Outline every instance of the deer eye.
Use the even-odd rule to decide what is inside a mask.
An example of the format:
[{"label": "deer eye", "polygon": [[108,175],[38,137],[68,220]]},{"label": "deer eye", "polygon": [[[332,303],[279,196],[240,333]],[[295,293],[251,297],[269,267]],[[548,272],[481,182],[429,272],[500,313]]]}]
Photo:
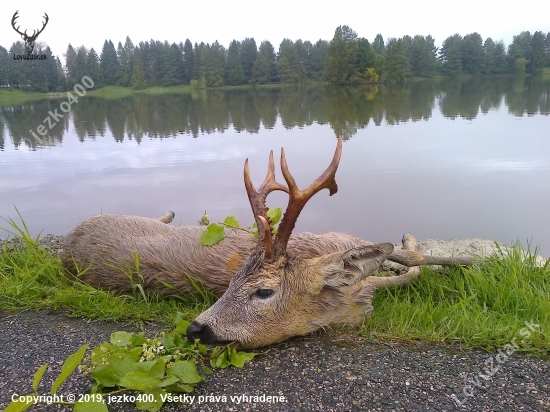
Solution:
[{"label": "deer eye", "polygon": [[259,289],[255,292],[255,296],[256,296],[262,299],[265,299],[271,296],[274,292],[273,290],[269,289]]}]

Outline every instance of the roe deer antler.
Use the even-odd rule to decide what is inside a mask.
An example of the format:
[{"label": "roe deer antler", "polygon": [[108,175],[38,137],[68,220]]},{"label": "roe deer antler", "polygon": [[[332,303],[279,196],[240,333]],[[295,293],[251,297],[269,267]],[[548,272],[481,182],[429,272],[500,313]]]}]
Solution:
[{"label": "roe deer antler", "polygon": [[270,219],[267,214],[268,208],[265,202],[268,194],[275,190],[280,190],[289,193],[289,189],[275,180],[275,169],[273,157],[272,149],[269,156],[268,170],[264,181],[257,192],[251,181],[248,163],[248,159],[245,160],[244,173],[244,183],[257,226],[259,239],[258,246],[265,248],[265,255],[267,259],[271,259],[272,255],[272,237],[270,229]]},{"label": "roe deer antler", "polygon": [[[287,244],[300,212],[311,197],[321,190],[326,188],[330,190],[330,195],[336,194],[338,188],[335,179],[335,174],[340,160],[342,149],[342,139],[340,135],[333,158],[328,168],[312,183],[305,190],[299,190],[293,177],[288,169],[284,148],[281,149],[281,170],[288,187],[275,181],[275,169],[272,150],[270,153],[267,174],[259,190],[255,190],[250,178],[248,159],[246,159],[244,169],[244,181],[249,200],[258,229],[259,241],[259,246],[265,249],[265,260],[270,263],[286,252]],[[268,194],[276,190],[284,191],[289,194],[289,202],[274,241],[270,230],[270,219],[267,215],[268,208],[265,203]]]},{"label": "roe deer antler", "polygon": [[331,196],[337,192],[338,188],[335,178],[335,174],[337,170],[341,156],[342,150],[342,136],[339,136],[337,146],[332,161],[326,170],[313,182],[305,190],[299,190],[296,183],[287,166],[284,149],[281,149],[281,170],[289,188],[289,201],[284,215],[278,229],[278,233],[274,241],[274,258],[281,256],[285,254],[289,238],[295,226],[298,216],[305,205],[310,198],[323,189],[329,189]]}]

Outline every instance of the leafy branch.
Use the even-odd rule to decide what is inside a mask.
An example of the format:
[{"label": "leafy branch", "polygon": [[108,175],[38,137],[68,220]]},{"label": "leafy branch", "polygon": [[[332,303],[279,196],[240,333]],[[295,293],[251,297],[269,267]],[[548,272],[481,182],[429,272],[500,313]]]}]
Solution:
[{"label": "leafy branch", "polygon": [[[205,210],[205,214],[199,222],[200,225],[207,226],[206,230],[201,234],[200,243],[201,245],[210,246],[218,243],[225,238],[225,227],[239,230],[243,230],[255,236],[258,236],[256,223],[246,228],[241,227],[239,222],[233,215],[227,216],[223,222],[213,223],[210,224]],[[271,230],[273,235],[277,235],[277,228],[275,227],[280,221],[282,214],[282,208],[274,208],[272,209],[268,209],[267,214],[270,219]]]},{"label": "leafy branch", "polygon": [[[256,354],[237,351],[234,344],[209,349],[198,341],[190,342],[184,335],[189,324],[179,312],[174,319],[174,329],[163,331],[153,338],[145,338],[143,333],[135,334],[121,331],[112,333],[109,342],[104,342],[95,348],[85,357],[88,345],[84,345],[66,359],[61,368],[61,373],[52,385],[51,394],[55,395],[58,389],[77,368],[84,374],[90,375],[94,380],[90,394],[70,402],[55,400],[51,403],[75,405],[73,411],[100,412],[108,411],[105,399],[114,394],[130,390],[140,392],[135,396],[137,409],[153,412],[158,411],[162,406],[169,393],[188,393],[193,391],[195,385],[203,381],[212,368],[225,368],[231,365],[242,368],[246,361],[253,359]],[[33,378],[33,393],[21,396],[9,404],[5,410],[9,412],[24,411],[39,401],[38,388],[48,365],[44,364],[38,369]]]}]

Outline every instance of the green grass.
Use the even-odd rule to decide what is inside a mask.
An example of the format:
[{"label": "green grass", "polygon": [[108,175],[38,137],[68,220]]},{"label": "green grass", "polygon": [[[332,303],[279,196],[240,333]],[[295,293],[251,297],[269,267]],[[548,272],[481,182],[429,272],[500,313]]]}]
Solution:
[{"label": "green grass", "polygon": [[9,219],[10,231],[22,239],[24,245],[20,247],[11,247],[6,240],[0,243],[0,310],[13,311],[28,309],[38,310],[47,309],[64,311],[71,316],[85,317],[91,320],[112,320],[123,321],[134,324],[142,324],[148,321],[158,321],[169,324],[175,313],[182,312],[186,319],[191,320],[212,304],[213,300],[210,294],[199,291],[199,298],[179,299],[163,299],[157,296],[144,296],[137,285],[134,295],[118,295],[109,291],[99,290],[75,280],[62,268],[59,259],[38,245],[39,237],[32,238],[24,222],[21,229],[13,220]]},{"label": "green grass", "polygon": [[132,95],[137,93],[142,94],[164,94],[168,93],[179,94],[184,94],[191,93],[193,89],[190,85],[181,85],[177,86],[171,86],[167,87],[157,86],[135,91],[132,87],[112,86],[107,86],[87,92],[87,96],[93,96],[111,98],[109,97],[116,98]]},{"label": "green grass", "polygon": [[27,91],[23,91],[16,89],[12,89],[0,88],[0,106],[11,106],[19,104],[30,101],[34,101],[53,97],[57,97],[55,93],[46,93]]},{"label": "green grass", "polygon": [[528,321],[540,325],[518,350],[535,355],[547,356],[550,348],[550,260],[541,268],[535,264],[536,251],[523,253],[518,245],[506,254],[477,261],[473,266],[466,268],[449,268],[443,274],[424,267],[419,279],[402,288],[387,289],[377,293],[373,301],[375,313],[363,323],[360,334],[369,339],[423,340],[433,342],[459,342],[468,347],[478,347],[490,350],[501,348],[515,339],[520,342],[525,336],[519,333]]},{"label": "green grass", "polygon": [[547,67],[543,69],[542,75],[546,77],[550,77],[550,67]]},{"label": "green grass", "polygon": [[[374,314],[364,320],[362,327],[353,331],[363,337],[375,341],[406,341],[421,340],[431,342],[460,343],[466,346],[494,350],[502,347],[515,339],[518,343],[523,337],[521,332],[528,321],[540,325],[517,350],[535,356],[547,357],[550,347],[550,263],[538,268],[535,262],[536,251],[523,255],[519,248],[512,248],[510,253],[478,261],[469,268],[449,268],[442,272],[424,267],[420,278],[401,288],[384,289],[377,292],[373,300]],[[194,299],[164,299],[155,296],[143,295],[138,283],[132,296],[118,296],[111,292],[94,289],[67,276],[58,259],[38,245],[38,238],[32,238],[23,221],[21,229],[13,220],[8,219],[12,232],[24,240],[24,248],[10,248],[6,242],[0,245],[0,310],[11,311],[26,309],[50,309],[63,311],[71,315],[96,320],[116,320],[136,324],[152,321],[169,323],[176,312],[183,312],[186,319],[191,320],[214,301],[207,292]]]}]

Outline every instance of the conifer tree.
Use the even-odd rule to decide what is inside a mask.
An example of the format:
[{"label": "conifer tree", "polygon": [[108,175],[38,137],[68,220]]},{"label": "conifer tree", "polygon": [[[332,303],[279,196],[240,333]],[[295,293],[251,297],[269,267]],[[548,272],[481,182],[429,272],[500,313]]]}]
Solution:
[{"label": "conifer tree", "polygon": [[100,61],[100,67],[103,77],[105,85],[115,85],[119,79],[121,70],[114,45],[110,39],[109,41],[105,40],[102,50]]},{"label": "conifer tree", "polygon": [[264,84],[269,82],[272,76],[274,76],[276,72],[276,68],[275,64],[276,58],[274,48],[269,41],[265,40],[260,44],[259,52],[253,67],[253,75],[250,81],[252,83],[260,84]]}]

